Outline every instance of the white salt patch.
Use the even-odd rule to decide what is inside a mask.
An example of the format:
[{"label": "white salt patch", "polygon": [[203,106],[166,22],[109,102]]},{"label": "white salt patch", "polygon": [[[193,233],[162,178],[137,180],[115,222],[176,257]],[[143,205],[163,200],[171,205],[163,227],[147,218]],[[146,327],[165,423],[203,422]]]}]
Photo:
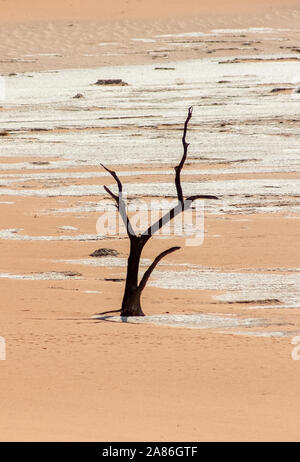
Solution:
[{"label": "white salt patch", "polygon": [[54,57],[62,57],[63,55],[56,53],[37,53],[33,54],[27,54],[23,56],[26,57],[33,57],[37,56]]},{"label": "white salt patch", "polygon": [[230,315],[224,316],[205,314],[195,314],[185,315],[170,314],[166,315],[158,315],[139,317],[102,316],[97,315],[92,318],[106,321],[142,324],[151,324],[163,326],[178,327],[201,329],[231,328],[240,326],[247,327],[257,326],[266,324],[265,320],[249,318],[245,319],[235,317]]},{"label": "white salt patch", "polygon": [[[90,241],[94,241],[99,240],[104,238],[104,236],[100,236],[95,234],[84,234],[73,236],[66,235],[54,236],[33,236],[17,234],[19,230],[3,229],[5,230],[0,230],[0,239],[18,240],[35,241]],[[110,238],[114,238],[111,235]]]},{"label": "white salt patch", "polygon": [[[108,165],[161,164],[176,165],[181,156],[180,137],[187,106],[192,103],[195,109],[188,136],[190,141],[189,162],[223,163],[216,173],[263,172],[299,172],[299,143],[296,123],[300,116],[299,95],[283,95],[278,98],[269,95],[270,85],[279,86],[299,82],[299,62],[264,62],[220,65],[213,59],[171,63],[176,70],[161,72],[154,71],[153,64],[110,68],[66,70],[55,72],[33,73],[33,80],[21,75],[16,79],[7,79],[7,93],[5,103],[9,110],[0,112],[0,125],[11,133],[1,140],[1,155],[13,158],[26,156],[35,160],[60,159],[44,166],[28,162],[0,165],[1,170],[43,170],[46,176],[1,178],[2,186],[31,179],[52,181],[57,180],[57,184],[43,184],[48,188],[0,188],[0,194],[46,197],[55,196],[82,196],[105,193],[99,185],[80,186],[76,185],[65,186],[62,180],[67,179],[65,173],[48,176],[46,171],[56,168],[70,169],[85,166],[99,166],[100,161]],[[183,185],[185,194],[210,191],[214,188],[222,196],[219,202],[206,201],[207,212],[217,213],[222,207],[222,213],[299,212],[296,197],[287,198],[288,194],[296,196],[300,185],[281,184],[276,194],[276,184],[264,179],[260,184],[246,180],[213,183],[194,178],[197,182]],[[116,76],[129,83],[128,87],[100,88],[92,84],[99,78],[113,78]],[[157,184],[149,186],[137,184],[138,194],[145,192],[157,195]],[[72,178],[85,178],[103,176],[95,172],[73,172]],[[173,182],[164,187],[162,194],[175,195]],[[73,101],[72,96],[79,92],[86,94],[84,101]],[[231,81],[218,86],[219,81],[225,79]],[[125,185],[126,190],[134,192],[134,187]],[[268,55],[274,59],[284,55]],[[231,124],[221,128],[223,122]],[[209,175],[207,169],[201,174]],[[193,174],[185,170],[184,175]]]},{"label": "white salt patch", "polygon": [[17,190],[2,188],[0,190],[0,195],[7,195],[27,197],[46,197],[69,196],[80,196],[99,195],[103,194],[103,186],[93,185],[94,186],[78,185],[72,185],[68,186],[56,187],[51,188],[39,189],[23,189]]},{"label": "white salt patch", "polygon": [[[217,58],[219,63],[225,63],[223,62],[231,63],[235,61],[233,60],[242,60],[244,65],[247,60],[251,59],[252,60],[258,60],[258,63],[254,63],[252,64],[257,64],[264,60],[272,60],[275,64],[277,60],[287,59],[288,61],[289,59],[296,60],[300,60],[297,56],[298,55],[282,53],[280,54],[273,55],[271,54],[264,54],[249,55],[245,56],[245,55],[236,56],[233,58],[229,57],[231,58],[221,59]],[[295,75],[291,77],[293,77],[293,79],[295,79]],[[298,80],[299,76],[297,79]]]},{"label": "white salt patch", "polygon": [[[263,196],[274,195],[278,196],[289,195],[299,195],[300,183],[300,179],[249,179],[245,180],[237,179],[232,180],[196,182],[184,182],[183,187],[186,195],[201,194],[205,194],[222,195],[226,194],[235,195],[251,195],[258,194]],[[40,190],[30,189],[21,190],[4,188],[0,188],[0,195],[27,196],[44,197],[67,196],[80,196],[99,195],[104,194],[104,189],[102,185],[72,185],[68,186],[62,186],[49,188],[45,188]],[[126,193],[130,194],[156,196],[176,196],[176,190],[173,182],[167,183],[160,182],[158,190],[157,183],[130,183],[126,184]],[[116,190],[115,184],[110,189]]]},{"label": "white salt patch", "polygon": [[102,204],[86,205],[70,207],[65,208],[53,209],[45,210],[40,213],[44,214],[52,214],[56,215],[58,213],[81,213],[94,212],[107,210],[115,210],[114,206],[111,202],[107,204]]},{"label": "white salt patch", "polygon": [[[85,265],[99,267],[127,267],[127,258],[123,258],[115,257],[103,256],[105,257],[93,257],[89,259],[59,260],[55,260],[56,262],[60,262],[77,265]],[[141,259],[141,266],[147,266],[153,262],[148,259]]]},{"label": "white salt patch", "polygon": [[[37,180],[43,181],[44,180],[77,179],[84,178],[100,178],[107,177],[107,172],[96,172],[88,171],[90,172],[85,172],[51,173],[53,172],[47,173],[15,174],[0,174],[0,180],[3,185],[7,184]],[[148,175],[161,175],[174,174],[174,170],[157,170],[129,171],[122,171],[119,176],[122,178],[135,176]],[[199,170],[191,171],[191,174],[200,174],[200,169]],[[182,174],[186,174],[186,172],[182,172]],[[201,173],[205,173],[203,170]],[[208,170],[207,173],[211,173]]]},{"label": "white salt patch", "polygon": [[9,229],[3,230],[3,232],[9,234],[7,235],[11,234],[15,234],[23,230],[22,228],[18,228],[14,229]]},{"label": "white salt patch", "polygon": [[[104,256],[102,257],[94,257],[87,259],[76,259],[58,260],[54,260],[54,262],[66,263],[70,264],[79,265],[85,265],[99,267],[127,267],[128,258],[116,257]],[[203,270],[208,270],[204,266],[190,263],[179,263],[172,261],[165,260],[160,262],[157,267],[162,266],[175,266],[182,267],[195,268]],[[140,267],[147,267],[151,264],[153,260],[144,258],[141,258],[140,263]]]},{"label": "white salt patch", "polygon": [[238,29],[229,29],[231,28],[225,29],[213,29],[212,32],[218,34],[227,34],[254,33],[273,33],[287,31],[290,29],[281,29],[257,27],[250,27],[252,28]]},{"label": "white salt patch", "polygon": [[61,280],[78,279],[82,279],[81,277],[77,276],[68,276],[67,274],[56,272],[45,272],[43,273],[38,273],[22,274],[0,273],[0,278],[9,279],[33,280]]},{"label": "white salt patch", "polygon": [[118,45],[121,43],[117,42],[100,42],[99,44],[98,42],[98,46],[105,46]]},{"label": "white salt patch", "polygon": [[122,54],[118,52],[112,53],[114,52],[104,52],[106,53],[102,53],[106,56],[119,56]]},{"label": "white salt patch", "polygon": [[196,37],[209,36],[213,35],[212,33],[194,32],[190,32],[188,33],[184,33],[170,34],[166,34],[158,35],[155,37],[166,38],[170,38],[175,37],[173,38],[180,37]]},{"label": "white salt patch", "polygon": [[263,337],[267,338],[272,337],[289,337],[295,335],[297,334],[293,332],[286,332],[276,331],[272,332],[266,331],[260,331],[256,332],[252,331],[233,331],[231,332],[225,331],[221,333],[227,334],[242,335],[246,336]]},{"label": "white salt patch", "polygon": [[83,291],[84,293],[91,294],[97,294],[102,293],[100,291],[96,291],[86,290],[88,291]]},{"label": "white salt patch", "polygon": [[[232,180],[222,181],[189,182],[186,182],[182,185],[186,195],[199,194],[206,194],[218,195],[230,194],[232,195],[241,194],[259,195],[266,196],[270,194],[278,196],[288,195],[299,195],[300,187],[300,179],[249,179],[245,180],[237,179]],[[133,194],[159,196],[175,196],[176,194],[174,183],[165,183],[159,182],[159,191],[156,183],[145,183],[147,184],[131,183],[126,185],[129,194]]]},{"label": "white salt patch", "polygon": [[139,42],[148,43],[152,43],[157,41],[153,39],[139,38],[132,38],[131,40]]},{"label": "white salt patch", "polygon": [[78,229],[78,228],[71,226],[63,226],[59,227],[59,229],[64,230],[77,231]]},{"label": "white salt patch", "polygon": [[[224,291],[226,293],[214,297],[221,302],[248,302],[252,301],[255,308],[300,308],[300,273],[276,274],[253,272],[225,272],[210,270],[187,270],[185,271],[160,271],[159,274],[153,273],[152,280],[149,281],[149,285],[162,288],[171,289],[206,290]],[[280,303],[275,303],[274,299],[278,299]],[[267,300],[266,304],[262,303]]]},{"label": "white salt patch", "polygon": [[[54,162],[50,162],[45,164],[26,162],[6,163],[8,164],[2,163],[0,165],[0,170],[6,171],[13,170],[45,170],[56,169],[75,168],[76,164],[72,161],[58,161]],[[77,167],[78,166],[86,164],[84,163],[78,163]],[[12,153],[11,155],[7,157],[14,157]]]}]

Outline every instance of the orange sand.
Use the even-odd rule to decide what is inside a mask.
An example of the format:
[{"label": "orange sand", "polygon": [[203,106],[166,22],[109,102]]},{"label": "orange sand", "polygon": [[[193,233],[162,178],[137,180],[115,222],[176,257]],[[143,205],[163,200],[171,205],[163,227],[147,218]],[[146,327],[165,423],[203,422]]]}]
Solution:
[{"label": "orange sand", "polygon": [[191,17],[199,15],[222,15],[230,17],[234,15],[261,14],[270,13],[278,8],[283,10],[289,7],[295,7],[299,6],[298,0],[252,0],[251,2],[243,0],[212,0],[209,2],[202,0],[189,0],[185,3],[180,0],[167,0],[163,1],[157,0],[147,1],[149,0],[115,0],[112,2],[109,0],[85,0],[84,6],[80,0],[53,0],[50,2],[43,2],[42,7],[38,0],[10,0],[9,2],[1,0],[1,22],[17,22],[22,23],[26,21],[81,20],[89,20],[112,21],[124,19],[138,19],[149,20],[157,18],[180,18]]},{"label": "orange sand", "polygon": [[[85,280],[33,281],[1,279],[0,334],[7,340],[7,361],[0,361],[0,441],[221,441],[300,440],[300,411],[299,392],[300,364],[292,360],[290,338],[264,338],[221,334],[216,331],[107,323],[89,319],[93,314],[119,306],[123,287],[121,283],[103,280],[124,272],[124,268],[96,268],[54,263],[58,259],[85,258],[97,247],[114,247],[125,257],[128,250],[128,241],[80,242],[30,242],[1,240],[1,271],[15,273],[74,270],[83,273]],[[104,64],[101,60],[95,63],[90,57],[83,61],[76,56],[76,47],[64,21],[76,21],[87,35],[80,38],[85,42],[79,55],[89,49],[92,34],[104,24],[103,39],[119,39],[141,33],[149,36],[158,33],[195,30],[196,21],[209,27],[251,27],[295,26],[299,15],[299,1],[282,0],[242,2],[235,0],[200,2],[196,0],[176,1],[61,1],[0,1],[1,38],[0,57],[19,56],[27,52],[67,50],[67,56],[52,61],[48,58],[35,63],[1,64],[4,73]],[[249,222],[240,221],[241,216],[220,218],[207,216],[205,243],[196,251],[192,248],[185,248],[172,257],[172,261],[196,263],[220,269],[295,267],[299,260],[295,250],[295,242],[300,234],[298,220],[292,220],[279,214],[247,216]],[[57,234],[57,227],[66,224],[79,227],[82,233],[94,233],[97,214],[42,215],[41,210],[62,206],[56,198],[16,198],[1,196],[1,201],[15,201],[13,205],[1,205],[0,229],[23,228],[26,235]],[[248,307],[235,304],[215,304],[210,291],[175,291],[147,287],[143,297],[143,307],[147,314],[170,312],[231,313],[249,317]],[[254,316],[269,319],[279,326],[289,320],[291,330],[299,330],[300,318],[297,310],[257,310]],[[150,258],[176,242],[172,240],[151,242],[144,256]],[[116,58],[107,56],[105,64],[116,64]],[[78,198],[66,198],[65,206],[74,204]],[[121,62],[132,62],[130,56],[123,56]],[[101,294],[86,294],[87,290],[98,290]],[[134,57],[134,62],[141,62],[144,58]],[[88,197],[89,202],[98,198]]]},{"label": "orange sand", "polygon": [[[196,59],[204,57],[237,55],[238,38],[225,38],[224,43],[211,43],[205,48],[196,40],[195,47],[185,48],[183,53],[160,36],[166,34],[174,34],[199,31],[206,32],[216,29],[259,27],[287,29],[280,33],[289,46],[299,47],[298,33],[300,18],[299,2],[295,0],[255,0],[251,1],[227,0],[215,0],[208,2],[196,0],[189,0],[185,3],[181,0],[150,1],[146,0],[118,0],[110,1],[86,0],[83,5],[80,0],[44,1],[42,4],[36,0],[1,0],[0,5],[0,56],[1,72],[6,73],[79,67],[89,67],[154,62],[153,50],[168,49],[164,62],[187,59]],[[280,46],[286,43],[265,40],[261,41],[262,37],[251,34],[249,38],[255,40],[253,54],[281,52]],[[150,42],[135,41],[136,38],[147,38]]]}]

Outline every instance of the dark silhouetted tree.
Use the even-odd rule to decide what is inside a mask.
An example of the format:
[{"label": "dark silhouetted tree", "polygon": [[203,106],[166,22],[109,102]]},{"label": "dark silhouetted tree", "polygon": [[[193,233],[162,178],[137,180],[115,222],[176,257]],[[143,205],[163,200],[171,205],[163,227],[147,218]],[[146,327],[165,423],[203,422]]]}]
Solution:
[{"label": "dark silhouetted tree", "polygon": [[141,295],[153,271],[162,258],[181,248],[179,247],[172,247],[160,253],[146,271],[140,281],[138,277],[141,254],[144,247],[155,232],[159,230],[167,223],[179,214],[189,209],[195,200],[200,199],[219,199],[215,196],[209,195],[197,195],[189,196],[184,200],[181,183],[181,171],[186,161],[189,145],[186,141],[186,136],[189,122],[192,116],[193,107],[189,107],[188,115],[185,121],[182,138],[183,150],[183,155],[180,162],[175,168],[175,183],[178,201],[177,205],[164,215],[146,230],[142,233],[137,235],[134,231],[127,213],[125,201],[123,197],[123,186],[117,174],[113,171],[101,164],[107,172],[109,172],[116,181],[118,188],[118,195],[114,194],[107,186],[104,186],[105,190],[114,200],[124,223],[130,242],[130,250],[128,259],[126,280],[125,287],[121,309],[115,311],[120,311],[122,316],[126,317],[131,316],[144,316],[141,306]]}]

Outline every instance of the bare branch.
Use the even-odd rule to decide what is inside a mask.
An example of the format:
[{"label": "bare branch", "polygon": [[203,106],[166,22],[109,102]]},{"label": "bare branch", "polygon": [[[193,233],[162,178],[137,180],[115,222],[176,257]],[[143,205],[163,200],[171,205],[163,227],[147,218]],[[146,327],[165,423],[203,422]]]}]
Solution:
[{"label": "bare branch", "polygon": [[173,247],[164,251],[157,256],[153,262],[149,267],[144,274],[138,287],[138,292],[141,293],[145,287],[150,276],[153,271],[162,258],[163,258],[167,255],[181,248],[179,247]]},{"label": "bare branch", "polygon": [[105,166],[102,163],[101,165],[105,170],[111,174],[116,181],[118,185],[119,193],[122,193],[122,184],[115,171],[113,171],[109,169]]},{"label": "bare branch", "polygon": [[107,186],[104,186],[104,188],[111,196],[115,201],[118,209],[123,221],[126,228],[127,233],[130,239],[133,237],[136,237],[135,232],[134,232],[132,227],[128,216],[126,210],[126,206],[123,198],[122,191],[123,189],[122,184],[120,180],[115,171],[111,170],[102,164],[101,165],[115,180],[117,182],[119,194],[118,196],[113,193]]},{"label": "bare branch", "polygon": [[218,197],[210,195],[194,195],[196,196],[191,196],[184,200],[183,203],[179,203],[148,228],[141,236],[146,242],[153,234],[159,230],[170,221],[179,214],[184,211],[189,209],[194,201],[198,199],[218,199]]},{"label": "bare branch", "polygon": [[117,207],[118,209],[119,207],[119,197],[112,192],[107,186],[104,186],[104,188],[108,194],[110,194],[113,199],[115,200]]},{"label": "bare branch", "polygon": [[177,193],[178,200],[178,204],[152,225],[141,235],[145,243],[156,231],[157,231],[170,221],[180,213],[184,211],[189,209],[193,201],[197,199],[219,199],[215,196],[209,195],[199,195],[191,196],[184,200],[183,195],[181,184],[181,177],[180,179],[181,172],[187,157],[188,147],[189,145],[186,141],[186,136],[189,122],[192,117],[193,107],[191,106],[188,111],[188,115],[185,121],[182,140],[184,152],[181,160],[178,166],[175,167],[175,182]]},{"label": "bare branch", "polygon": [[188,124],[192,116],[193,109],[192,105],[188,111],[188,115],[185,122],[182,140],[183,148],[183,155],[181,160],[178,166],[175,167],[175,183],[177,191],[178,201],[182,203],[183,203],[184,199],[183,198],[183,194],[181,184],[181,177],[180,179],[181,172],[187,157],[187,155],[189,143],[186,142],[186,136],[187,132]]}]

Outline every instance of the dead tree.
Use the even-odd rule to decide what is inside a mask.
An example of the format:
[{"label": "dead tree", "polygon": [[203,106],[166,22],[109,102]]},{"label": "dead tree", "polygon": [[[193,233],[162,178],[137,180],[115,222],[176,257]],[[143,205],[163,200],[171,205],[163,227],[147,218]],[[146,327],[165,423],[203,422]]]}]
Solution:
[{"label": "dead tree", "polygon": [[114,200],[124,223],[130,242],[130,249],[127,267],[127,274],[122,304],[121,309],[115,311],[121,311],[121,316],[127,317],[130,316],[144,316],[141,306],[141,295],[153,271],[162,258],[171,253],[181,248],[179,247],[172,247],[160,253],[146,271],[139,282],[138,277],[141,254],[144,247],[148,241],[156,231],[160,230],[165,224],[184,211],[189,209],[194,201],[198,199],[219,199],[215,196],[209,195],[194,195],[184,199],[181,184],[181,172],[187,157],[189,143],[186,142],[186,137],[188,124],[192,116],[192,106],[188,111],[188,115],[185,121],[182,140],[183,148],[183,155],[179,164],[175,168],[175,183],[178,201],[177,205],[168,212],[141,234],[137,235],[132,228],[126,209],[126,205],[123,196],[123,189],[121,181],[115,172],[101,164],[107,172],[109,172],[116,181],[118,188],[118,195],[114,194],[107,186],[104,186],[105,190]]}]

